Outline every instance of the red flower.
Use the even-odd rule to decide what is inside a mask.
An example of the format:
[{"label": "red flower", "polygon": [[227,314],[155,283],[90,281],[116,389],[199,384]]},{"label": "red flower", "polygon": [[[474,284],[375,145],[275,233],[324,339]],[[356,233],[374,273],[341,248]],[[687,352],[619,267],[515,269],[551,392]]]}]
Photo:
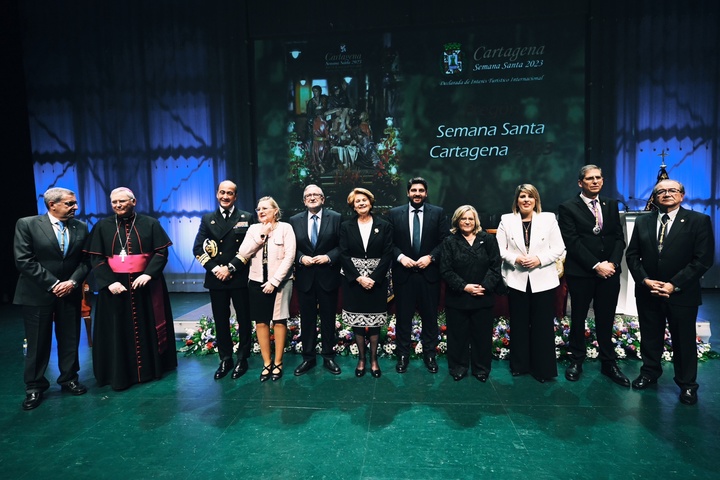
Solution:
[{"label": "red flower", "polygon": [[210,350],[211,350],[214,346],[213,342],[208,342],[207,345],[207,349]]},{"label": "red flower", "polygon": [[194,341],[192,339],[188,339],[187,341],[186,339],[186,345],[189,346],[194,344]]}]

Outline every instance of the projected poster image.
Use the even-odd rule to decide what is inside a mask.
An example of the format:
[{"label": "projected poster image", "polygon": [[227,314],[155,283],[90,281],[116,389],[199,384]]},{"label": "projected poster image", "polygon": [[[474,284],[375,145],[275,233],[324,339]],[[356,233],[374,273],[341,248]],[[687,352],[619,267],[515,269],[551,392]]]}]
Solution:
[{"label": "projected poster image", "polygon": [[[496,25],[453,31],[436,30],[423,35],[399,33],[343,39],[274,42],[257,50],[263,63],[273,50],[284,49],[283,84],[266,88],[265,104],[285,109],[284,141],[269,136],[259,139],[259,185],[282,184],[288,206],[300,208],[301,188],[310,183],[320,184],[334,209],[348,214],[344,199],[354,186],[364,186],[376,194],[376,208],[384,209],[406,201],[405,181],[416,175],[428,179],[430,200],[452,212],[457,206],[470,203],[480,210],[485,227],[496,226],[500,214],[509,211],[516,185],[530,182],[539,188],[545,210],[551,210],[576,192],[577,171],[584,162],[584,54],[582,18],[529,25]],[[258,122],[270,121],[261,131],[277,131],[271,126],[281,115],[264,111]],[[274,99],[287,99],[283,106]]]}]

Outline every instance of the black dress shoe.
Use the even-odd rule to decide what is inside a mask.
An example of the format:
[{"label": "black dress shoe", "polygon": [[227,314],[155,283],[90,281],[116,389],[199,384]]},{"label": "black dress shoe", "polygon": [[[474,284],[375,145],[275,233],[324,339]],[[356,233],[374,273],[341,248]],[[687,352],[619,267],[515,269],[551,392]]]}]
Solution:
[{"label": "black dress shoe", "polygon": [[698,399],[696,390],[690,389],[683,389],[680,394],[679,397],[680,402],[687,405],[693,405],[697,403]]},{"label": "black dress shoe", "polygon": [[488,374],[485,372],[479,372],[481,373],[476,373],[472,375],[478,380],[484,383],[488,380]]},{"label": "black dress shoe", "polygon": [[573,382],[579,380],[580,376],[582,372],[582,365],[576,362],[572,362],[566,369],[565,374],[566,379]]},{"label": "black dress shoe", "polygon": [[339,366],[334,360],[335,359],[324,359],[323,364],[324,368],[334,375],[338,375],[342,372]]},{"label": "black dress shoe", "polygon": [[218,380],[226,376],[233,368],[233,360],[222,360],[214,375],[214,380]]},{"label": "black dress shoe", "polygon": [[438,365],[436,361],[435,357],[428,357],[426,358],[425,359],[425,364],[427,368],[427,370],[431,373],[437,373],[438,371]]},{"label": "black dress shoe", "polygon": [[248,363],[246,359],[244,359],[238,362],[233,370],[231,377],[233,379],[237,379],[244,375],[248,370]]},{"label": "black dress shoe", "polygon": [[604,375],[609,377],[615,383],[624,387],[629,387],[630,383],[629,379],[622,373],[619,367],[616,364],[612,363],[611,364],[603,365],[601,368],[601,373]]},{"label": "black dress shoe", "polygon": [[652,378],[643,374],[639,375],[632,383],[632,389],[642,390],[647,388],[651,385],[657,383],[657,379]]},{"label": "black dress shoe", "polygon": [[468,372],[455,372],[457,373],[452,373],[451,375],[454,381],[459,381],[465,378],[467,373]]},{"label": "black dress shoe", "polygon": [[316,366],[316,361],[314,360],[304,360],[294,371],[294,376],[299,376],[303,375],[309,371]]},{"label": "black dress shoe", "polygon": [[406,372],[408,367],[408,357],[404,355],[402,355],[397,359],[396,371],[401,374]]},{"label": "black dress shoe", "polygon": [[81,395],[87,393],[87,387],[79,382],[75,380],[62,385],[61,388],[62,391],[76,396]]},{"label": "black dress shoe", "polygon": [[376,369],[372,369],[371,367],[371,374],[373,378],[380,378],[382,373],[380,369],[381,368]]},{"label": "black dress shoe", "polygon": [[644,390],[648,387],[654,383],[658,383],[656,378],[651,378],[646,375],[640,374],[640,376],[633,381],[632,386],[635,390]]},{"label": "black dress shoe", "polygon": [[359,369],[361,368],[356,368],[355,371],[355,376],[359,378],[359,377],[363,377],[365,374],[366,370],[365,368]]},{"label": "black dress shoe", "polygon": [[26,397],[22,404],[23,410],[31,410],[37,407],[42,403],[43,397],[42,392],[30,392],[26,394]]}]

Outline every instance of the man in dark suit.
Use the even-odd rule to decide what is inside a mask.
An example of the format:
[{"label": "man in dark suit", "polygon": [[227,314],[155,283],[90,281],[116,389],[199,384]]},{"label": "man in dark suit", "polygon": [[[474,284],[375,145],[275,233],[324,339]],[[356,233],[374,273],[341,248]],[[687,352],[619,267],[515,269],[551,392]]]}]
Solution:
[{"label": "man in dark suit", "polygon": [[[249,226],[253,220],[253,215],[234,206],[237,196],[237,186],[233,182],[226,180],[219,184],[216,195],[220,207],[212,212],[203,215],[193,247],[193,253],[206,271],[204,287],[210,291],[211,306],[216,328],[216,340],[221,363],[213,376],[216,380],[225,377],[232,369],[232,378],[237,379],[247,372],[248,368],[247,360],[251,352],[251,328],[248,293],[248,271],[244,264],[236,255]],[[233,345],[230,328],[231,302],[236,314],[238,324],[239,342],[237,349],[237,365],[233,361]]]},{"label": "man in dark suit", "polygon": [[430,373],[437,373],[436,350],[438,343],[438,332],[437,315],[440,293],[439,255],[442,241],[449,233],[450,225],[443,208],[426,203],[428,195],[427,182],[424,178],[418,177],[409,180],[407,184],[407,195],[410,203],[390,209],[388,218],[393,227],[393,238],[394,244],[392,274],[396,303],[396,354],[397,358],[396,371],[401,374],[407,372],[412,330],[412,319],[417,308],[422,320],[421,340],[425,365]]},{"label": "man in dark suit", "polygon": [[621,372],[616,362],[617,355],[612,340],[612,331],[620,286],[620,265],[625,245],[624,235],[617,201],[599,196],[603,183],[602,170],[595,165],[585,165],[580,170],[577,183],[581,190],[580,195],[559,205],[559,224],[566,247],[565,275],[571,300],[570,363],[564,374],[569,381],[577,381],[581,375],[583,362],[586,356],[585,325],[591,301],[594,309],[596,334],[599,347],[599,358],[602,364],[601,372],[620,386],[630,387],[629,379]]},{"label": "man in dark suit", "polygon": [[289,220],[296,236],[295,285],[299,303],[301,320],[301,338],[303,349],[303,360],[293,373],[297,376],[303,375],[316,366],[317,322],[318,312],[320,317],[323,366],[333,374],[341,374],[341,369],[334,359],[335,355],[334,347],[337,343],[335,323],[340,275],[339,248],[339,231],[342,218],[339,213],[323,208],[325,198],[321,189],[315,185],[307,185],[302,196],[307,210],[293,216]]},{"label": "man in dark suit", "polygon": [[679,399],[683,404],[694,405],[697,401],[697,370],[696,323],[698,307],[702,302],[700,279],[714,262],[714,237],[710,217],[704,214],[684,209],[680,206],[686,191],[681,183],[673,180],[663,180],[654,187],[653,198],[660,212],[642,216],[637,219],[626,255],[628,267],[636,283],[635,292],[640,322],[642,366],[639,375],[632,383],[633,389],[645,389],[656,382],[662,374],[661,360],[663,351],[666,321],[671,335],[675,381],[681,390]]},{"label": "man in dark suit", "polygon": [[53,322],[55,327],[60,375],[57,381],[61,386],[62,391],[77,395],[87,393],[87,388],[79,382],[78,374],[79,368],[78,349],[80,334],[80,320],[81,286],[90,268],[82,251],[88,234],[87,224],[74,218],[78,205],[74,192],[64,188],[50,188],[43,195],[48,214],[22,218],[17,221],[14,242],[15,263],[20,273],[14,299],[14,303],[22,306],[27,348],[24,372],[24,379],[26,386],[26,397],[22,404],[24,410],[32,410],[41,404],[44,392],[50,387],[45,375],[51,353]]}]

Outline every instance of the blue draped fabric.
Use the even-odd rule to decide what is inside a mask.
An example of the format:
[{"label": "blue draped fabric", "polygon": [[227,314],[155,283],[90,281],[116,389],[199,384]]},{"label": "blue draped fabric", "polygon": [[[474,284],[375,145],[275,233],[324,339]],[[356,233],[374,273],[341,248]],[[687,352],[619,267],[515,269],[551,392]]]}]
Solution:
[{"label": "blue draped fabric", "polygon": [[[716,239],[720,238],[720,218],[718,200],[720,190],[718,165],[720,128],[720,16],[717,2],[684,2],[644,0],[640,2],[628,2],[618,9],[616,29],[614,104],[616,115],[615,155],[617,190],[631,209],[643,209],[653,189],[663,157],[669,178],[682,182],[686,190],[683,207],[711,215]],[[704,277],[703,287],[716,287],[720,282],[720,267],[716,266]],[[716,265],[720,262],[720,244],[716,243]]]},{"label": "blue draped fabric", "polygon": [[138,211],[158,218],[174,243],[165,271],[170,291],[202,290],[204,271],[191,254],[200,216],[216,207],[215,189],[219,182],[230,177],[240,187],[238,206],[250,210],[255,206],[251,165],[242,151],[249,151],[245,135],[237,132],[248,112],[232,102],[242,100],[243,76],[234,74],[237,61],[242,60],[242,48],[238,48],[234,26],[241,21],[242,8],[225,3],[200,7],[193,1],[153,2],[133,0],[118,2],[26,2],[23,13],[29,25],[24,43],[29,115],[38,211],[45,212],[42,194],[48,187],[61,186],[76,191],[81,208],[78,216],[93,226],[99,219],[112,214],[108,195],[114,187],[126,186],[136,193]]}]

